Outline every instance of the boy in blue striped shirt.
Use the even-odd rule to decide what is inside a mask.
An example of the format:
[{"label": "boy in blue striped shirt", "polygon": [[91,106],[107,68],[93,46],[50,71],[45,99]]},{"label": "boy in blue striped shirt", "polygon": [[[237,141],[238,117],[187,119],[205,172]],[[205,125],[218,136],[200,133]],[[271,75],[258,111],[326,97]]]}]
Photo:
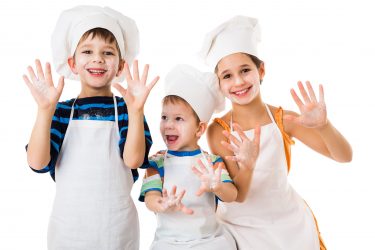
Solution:
[{"label": "boy in blue striped shirt", "polygon": [[[144,105],[150,91],[157,81],[158,77],[146,86],[148,65],[145,66],[143,74],[139,76],[137,60],[133,62],[133,74],[130,73],[129,66],[138,51],[138,30],[133,20],[112,9],[93,6],[79,6],[62,12],[52,37],[53,58],[57,71],[61,76],[56,88],[53,83],[50,64],[46,63],[44,71],[39,60],[36,60],[36,73],[32,67],[28,67],[29,76],[24,75],[24,80],[31,92],[38,106],[37,118],[27,148],[27,157],[29,165],[36,172],[49,172],[56,183],[56,195],[48,229],[48,249],[139,249],[139,230],[137,213],[130,193],[134,179],[137,175],[136,169],[147,162],[148,153],[152,143],[150,132],[144,117]],[[64,86],[64,77],[81,81],[81,90],[78,97],[64,102],[58,102]],[[117,83],[112,84],[124,97],[115,97],[111,91],[112,82],[121,80],[123,71],[127,81],[127,90]]]}]

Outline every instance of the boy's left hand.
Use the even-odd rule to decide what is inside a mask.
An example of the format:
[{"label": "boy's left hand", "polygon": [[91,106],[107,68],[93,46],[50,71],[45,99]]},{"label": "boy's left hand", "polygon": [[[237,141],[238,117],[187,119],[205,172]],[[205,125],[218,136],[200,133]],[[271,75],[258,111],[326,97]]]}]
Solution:
[{"label": "boy's left hand", "polygon": [[324,99],[323,85],[319,85],[319,101],[317,100],[313,89],[309,81],[306,82],[306,86],[309,93],[307,93],[301,81],[298,82],[298,87],[303,98],[304,102],[299,98],[294,89],[291,89],[291,94],[300,111],[301,114],[298,116],[289,115],[285,115],[284,118],[308,128],[320,128],[324,126],[328,123],[327,116],[326,105]]},{"label": "boy's left hand", "polygon": [[197,196],[201,196],[204,192],[215,192],[218,190],[221,183],[221,175],[223,166],[223,162],[220,162],[218,167],[215,171],[214,169],[210,158],[209,156],[208,159],[203,159],[203,162],[200,158],[197,161],[199,165],[199,169],[195,166],[192,167],[192,169],[193,173],[199,177],[201,182],[201,185],[199,189],[196,193]]},{"label": "boy's left hand", "polygon": [[138,61],[136,59],[133,64],[133,76],[131,75],[128,63],[125,63],[124,70],[128,88],[126,89],[118,83],[114,83],[113,86],[115,88],[120,92],[124,99],[129,110],[139,111],[143,109],[144,105],[149,94],[151,90],[157,82],[159,80],[159,76],[155,77],[148,85],[146,85],[148,74],[149,66],[147,63],[144,67],[141,79],[139,75],[138,65]]}]

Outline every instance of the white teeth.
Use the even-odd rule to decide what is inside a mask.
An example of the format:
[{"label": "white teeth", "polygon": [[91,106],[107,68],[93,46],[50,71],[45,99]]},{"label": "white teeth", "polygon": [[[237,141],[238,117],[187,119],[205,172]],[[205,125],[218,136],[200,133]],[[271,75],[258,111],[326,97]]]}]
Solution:
[{"label": "white teeth", "polygon": [[237,95],[240,95],[245,93],[249,90],[247,89],[245,89],[241,91],[233,92]]},{"label": "white teeth", "polygon": [[89,69],[88,71],[91,73],[98,74],[102,74],[106,72],[105,70],[93,70]]}]

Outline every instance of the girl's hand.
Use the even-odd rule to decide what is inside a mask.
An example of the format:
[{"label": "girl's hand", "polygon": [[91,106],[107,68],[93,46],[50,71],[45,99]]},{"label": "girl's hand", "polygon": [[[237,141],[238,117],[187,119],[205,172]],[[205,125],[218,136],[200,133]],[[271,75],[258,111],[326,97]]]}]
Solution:
[{"label": "girl's hand", "polygon": [[229,132],[224,130],[223,134],[231,143],[224,141],[221,142],[223,146],[224,146],[229,150],[233,152],[234,156],[225,156],[226,160],[236,161],[238,165],[239,169],[246,170],[252,170],[255,166],[255,164],[259,154],[260,134],[260,128],[261,127],[257,126],[254,131],[254,139],[252,140],[249,139],[238,124],[234,123],[233,127],[240,137],[240,139],[238,139]]},{"label": "girl's hand", "polygon": [[55,87],[53,81],[51,71],[51,66],[47,61],[45,68],[45,74],[43,71],[40,60],[35,60],[35,64],[37,75],[35,74],[34,69],[29,65],[27,69],[30,77],[23,75],[23,79],[26,84],[30,90],[32,95],[37,103],[40,109],[55,109],[57,103],[61,95],[64,85],[64,77],[60,77],[57,87]]},{"label": "girl's hand", "polygon": [[132,109],[137,111],[139,110],[143,110],[144,105],[149,94],[151,90],[159,79],[158,76],[154,78],[152,82],[146,85],[148,74],[149,66],[147,63],[144,67],[144,70],[141,78],[139,77],[138,62],[136,59],[133,64],[133,76],[131,75],[128,63],[125,63],[124,70],[128,87],[127,90],[118,83],[114,83],[113,86],[115,88],[120,92],[124,99],[128,108],[128,109]]},{"label": "girl's hand", "polygon": [[197,161],[199,165],[199,169],[195,166],[192,167],[192,169],[193,173],[199,177],[201,182],[201,185],[199,189],[196,193],[197,196],[201,196],[204,192],[215,192],[218,190],[221,183],[221,174],[223,166],[223,163],[221,162],[216,170],[213,169],[213,167],[210,156],[207,160],[206,158],[201,159],[203,160],[199,159]]},{"label": "girl's hand", "polygon": [[323,87],[322,85],[319,85],[319,101],[317,101],[314,91],[309,81],[306,82],[306,86],[309,93],[307,93],[302,83],[299,80],[298,85],[301,94],[304,100],[304,104],[302,101],[297,95],[293,88],[291,90],[291,94],[300,111],[301,114],[298,116],[289,115],[285,115],[284,118],[308,128],[320,128],[324,126],[328,123],[327,117],[326,104],[325,106]]},{"label": "girl's hand", "polygon": [[186,191],[182,190],[177,196],[176,194],[176,186],[173,186],[169,196],[167,190],[163,188],[162,195],[162,196],[158,202],[159,204],[159,209],[158,209],[160,213],[167,212],[173,212],[180,211],[184,213],[189,215],[193,214],[193,210],[188,208],[181,202],[183,197],[184,196]]}]

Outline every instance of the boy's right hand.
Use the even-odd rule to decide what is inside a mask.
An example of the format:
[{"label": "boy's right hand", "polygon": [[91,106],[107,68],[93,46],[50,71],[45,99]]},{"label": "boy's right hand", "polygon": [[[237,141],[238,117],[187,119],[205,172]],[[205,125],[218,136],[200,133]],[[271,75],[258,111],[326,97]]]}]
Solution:
[{"label": "boy's right hand", "polygon": [[29,76],[23,74],[23,79],[26,84],[30,90],[31,93],[37,103],[39,109],[48,110],[54,110],[59,99],[61,95],[64,85],[64,78],[62,75],[60,78],[57,87],[54,86],[52,77],[51,68],[50,64],[47,61],[45,68],[45,74],[43,71],[40,60],[36,59],[35,62],[35,66],[37,75],[35,74],[34,69],[30,66],[27,68]]},{"label": "boy's right hand", "polygon": [[177,196],[176,193],[176,186],[173,186],[171,190],[169,196],[167,191],[164,187],[163,189],[162,196],[158,202],[160,206],[159,207],[159,213],[170,212],[180,211],[184,213],[189,215],[193,214],[193,210],[186,207],[181,201],[186,192],[185,190],[181,191]]}]

